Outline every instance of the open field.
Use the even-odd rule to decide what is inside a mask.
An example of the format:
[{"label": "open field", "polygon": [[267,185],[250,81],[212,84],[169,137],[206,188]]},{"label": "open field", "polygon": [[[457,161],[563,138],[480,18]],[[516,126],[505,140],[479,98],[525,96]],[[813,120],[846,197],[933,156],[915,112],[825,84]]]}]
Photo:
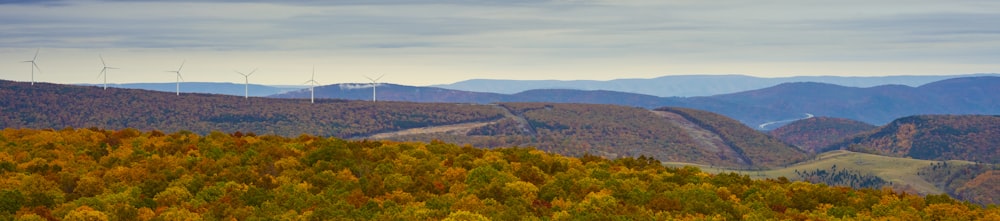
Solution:
[{"label": "open field", "polygon": [[[817,156],[811,160],[781,168],[759,171],[752,171],[708,166],[688,163],[671,162],[663,163],[668,166],[692,166],[699,167],[704,171],[711,173],[736,172],[749,175],[754,178],[769,178],[786,177],[792,179],[797,178],[795,171],[827,170],[835,165],[839,169],[846,169],[858,171],[865,174],[872,174],[895,184],[910,185],[920,194],[940,194],[944,192],[916,174],[918,170],[939,161],[922,160],[905,158],[899,158],[845,151],[841,150],[824,153]],[[952,160],[947,163],[956,165],[973,163],[968,161]]]}]

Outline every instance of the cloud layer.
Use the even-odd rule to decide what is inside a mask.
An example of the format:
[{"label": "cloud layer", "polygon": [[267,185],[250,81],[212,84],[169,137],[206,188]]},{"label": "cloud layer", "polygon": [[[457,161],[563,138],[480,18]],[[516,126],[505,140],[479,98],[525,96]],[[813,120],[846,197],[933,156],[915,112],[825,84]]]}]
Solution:
[{"label": "cloud layer", "polygon": [[[89,75],[74,72],[90,72],[97,53],[108,53],[133,66],[120,81],[142,81],[153,76],[160,82],[159,70],[190,56],[203,60],[191,69],[193,81],[233,81],[228,74],[216,74],[234,68],[260,67],[272,70],[272,76],[262,75],[261,81],[290,84],[301,79],[285,79],[280,76],[307,72],[312,63],[354,80],[331,79],[325,82],[361,82],[360,74],[389,73],[387,80],[412,84],[434,84],[474,78],[552,79],[604,79],[702,73],[744,73],[764,76],[785,75],[943,74],[973,72],[996,72],[1000,58],[1000,31],[994,23],[1000,19],[1000,4],[993,1],[764,1],[649,1],[645,0],[477,1],[281,1],[147,1],[0,1],[0,49],[4,60],[18,61],[29,58],[34,48],[44,48],[39,62],[50,76],[42,81],[91,82]],[[25,67],[3,65],[0,70],[4,79],[25,80]]]}]

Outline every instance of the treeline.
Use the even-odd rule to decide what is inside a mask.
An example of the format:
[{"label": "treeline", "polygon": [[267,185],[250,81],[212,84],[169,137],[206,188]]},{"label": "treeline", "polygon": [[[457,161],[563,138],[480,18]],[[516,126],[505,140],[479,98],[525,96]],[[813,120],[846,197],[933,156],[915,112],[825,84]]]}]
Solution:
[{"label": "treeline", "polygon": [[200,94],[184,94],[177,96],[173,93],[111,88],[104,90],[97,87],[47,84],[42,83],[31,86],[25,83],[0,81],[0,124],[0,128],[51,128],[58,129],[66,127],[84,128],[93,127],[114,129],[137,128],[144,130],[159,130],[171,132],[185,130],[201,134],[217,131],[233,132],[242,131],[290,136],[306,134],[352,138],[383,132],[430,126],[472,122],[484,122],[503,118],[502,112],[497,107],[486,105],[439,104],[423,103],[347,101],[320,99],[314,105],[303,99],[244,98],[235,96]]},{"label": "treeline", "polygon": [[711,175],[692,167],[678,168],[665,167],[648,157],[609,159],[589,155],[579,158],[564,157],[529,148],[502,148],[489,150],[443,143],[350,141],[306,135],[296,137],[214,132],[203,136],[189,132],[163,133],[158,131],[79,129],[50,130],[4,129],[0,137],[0,220],[299,220],[678,220],[833,220],[837,219],[966,220],[1000,220],[1000,208],[979,206],[954,200],[945,195],[917,196],[884,189],[855,189],[789,181],[785,179],[756,180],[734,173]]},{"label": "treeline", "polygon": [[794,172],[798,177],[799,179],[814,183],[821,183],[833,186],[846,186],[858,189],[864,188],[879,189],[888,186],[894,185],[877,176],[870,174],[864,174],[860,171],[840,168],[839,170],[834,164],[829,170],[825,169],[817,169],[810,171],[803,171],[795,170]]}]

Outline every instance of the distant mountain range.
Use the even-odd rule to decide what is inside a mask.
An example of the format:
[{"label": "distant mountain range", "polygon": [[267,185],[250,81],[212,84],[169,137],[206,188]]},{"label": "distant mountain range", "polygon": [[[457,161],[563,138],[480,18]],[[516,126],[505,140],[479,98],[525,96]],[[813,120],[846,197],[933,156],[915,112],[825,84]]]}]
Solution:
[{"label": "distant mountain range", "polygon": [[[245,92],[250,96],[257,97],[261,97],[307,88],[307,86],[293,86],[270,85],[251,84],[245,89],[245,84],[239,84],[219,82],[181,82],[180,89],[180,93],[193,93],[216,94],[240,96],[244,96]],[[178,89],[176,83],[128,83],[126,84],[108,84],[108,87],[134,89],[140,89],[167,92],[174,92]],[[102,86],[99,84],[79,84],[86,86]]]},{"label": "distant mountain range", "polygon": [[[886,85],[866,88],[850,87],[821,83],[808,82],[786,83],[767,88],[723,95],[684,98],[674,97],[662,97],[613,91],[590,91],[563,89],[543,89],[526,91],[514,94],[483,93],[428,87],[418,87],[389,84],[382,84],[376,87],[378,100],[422,102],[473,103],[482,104],[500,102],[541,102],[611,104],[640,107],[652,109],[667,106],[693,108],[722,114],[759,129],[769,130],[809,115],[852,119],[870,124],[881,125],[900,117],[925,114],[1000,114],[1000,97],[994,93],[1000,90],[1000,77],[987,76],[946,79],[915,87],[900,85]],[[319,98],[370,100],[372,95],[371,86],[367,84],[342,84],[316,87],[315,96]],[[278,98],[306,98],[310,96],[308,89],[304,89],[271,96]]]},{"label": "distant mountain range", "polygon": [[682,106],[711,111],[729,116],[750,124],[761,123],[771,119],[796,118],[805,113],[822,116],[852,119],[876,125],[882,125],[897,118],[914,115],[939,114],[1000,114],[1000,96],[995,92],[1000,91],[1000,77],[968,77],[942,80],[917,87],[897,85],[888,85],[865,88],[847,87],[829,84],[815,83],[788,83],[768,88],[738,93],[688,99]]},{"label": "distant mountain range", "polygon": [[560,89],[616,91],[650,95],[662,97],[683,97],[706,96],[733,93],[770,87],[784,83],[799,82],[814,82],[840,85],[850,87],[870,87],[891,84],[905,85],[913,87],[940,80],[962,77],[987,76],[1000,76],[1000,74],[965,74],[967,75],[901,76],[856,77],[822,76],[806,76],[767,78],[756,77],[744,75],[688,75],[666,76],[648,79],[620,79],[604,81],[584,80],[563,81],[557,80],[500,80],[480,79],[468,80],[450,84],[435,85],[431,86],[448,89],[468,91],[506,94],[513,94],[525,91],[540,89]]}]

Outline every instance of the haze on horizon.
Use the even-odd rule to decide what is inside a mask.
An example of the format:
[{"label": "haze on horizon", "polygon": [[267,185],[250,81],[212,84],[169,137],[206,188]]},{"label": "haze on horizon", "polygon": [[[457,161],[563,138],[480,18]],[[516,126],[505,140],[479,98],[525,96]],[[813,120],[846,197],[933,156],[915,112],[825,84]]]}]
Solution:
[{"label": "haze on horizon", "polygon": [[316,80],[323,84],[365,82],[364,76],[386,75],[385,82],[412,85],[444,84],[470,79],[519,79],[602,80],[696,74],[743,74],[762,77],[828,75],[841,76],[908,75],[939,75],[1000,72],[1000,30],[994,25],[1000,18],[1000,2],[983,0],[961,1],[769,1],[543,0],[403,1],[399,0],[289,1],[278,2],[221,0],[207,1],[68,1],[60,0],[26,1],[0,1],[0,80],[30,81],[29,61],[37,48],[41,49],[37,62],[43,72],[34,74],[36,81],[59,83],[99,83],[100,53],[110,66],[122,68],[109,73],[108,83],[173,82],[178,65],[186,59],[182,75],[187,82],[240,82],[244,79],[233,71],[260,70],[249,79],[252,84],[298,85],[308,80],[312,69],[316,67]]}]

